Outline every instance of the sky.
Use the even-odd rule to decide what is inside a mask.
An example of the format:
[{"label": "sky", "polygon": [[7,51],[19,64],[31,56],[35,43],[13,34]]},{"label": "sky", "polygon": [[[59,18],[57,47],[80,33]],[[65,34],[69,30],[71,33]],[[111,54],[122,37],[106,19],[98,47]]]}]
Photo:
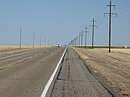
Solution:
[{"label": "sky", "polygon": [[[42,43],[45,44],[55,44],[59,43],[62,44],[66,44],[68,43],[83,30],[86,26],[89,27],[88,40],[88,44],[91,44],[91,33],[92,31],[90,25],[92,25],[92,19],[95,18],[95,24],[97,25],[95,28],[95,39],[94,44],[101,45],[109,44],[108,43],[108,15],[104,15],[104,13],[108,13],[109,8],[106,6],[109,4],[109,0],[0,0],[0,44],[19,44],[19,34],[20,26],[22,29],[22,43],[25,44],[32,44],[33,40],[33,34],[35,31],[35,43],[38,44],[40,43],[40,38],[41,36]],[[117,18],[114,14],[112,17],[112,44],[121,44],[119,45],[126,44],[130,44],[130,0],[112,0],[112,4],[117,6],[114,8],[113,6],[112,11],[113,13],[117,13]]]}]

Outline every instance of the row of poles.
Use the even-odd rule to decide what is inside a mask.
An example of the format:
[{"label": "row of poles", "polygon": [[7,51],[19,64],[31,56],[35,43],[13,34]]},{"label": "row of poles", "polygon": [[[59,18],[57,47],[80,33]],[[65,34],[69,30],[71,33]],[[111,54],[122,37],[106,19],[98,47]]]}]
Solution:
[{"label": "row of poles", "polygon": [[[22,46],[22,27],[20,27],[20,34],[19,35],[20,37],[19,40],[20,38],[19,43],[19,47],[21,50]],[[33,42],[32,40],[33,44],[32,42],[32,48],[34,48],[35,44],[35,32],[33,32]],[[42,45],[41,41],[42,37],[40,35],[40,49]]]},{"label": "row of poles", "polygon": [[[84,41],[84,46],[87,47],[87,43],[88,33],[89,32],[88,27],[85,27],[84,31],[81,31],[74,39],[70,41],[69,45],[78,46],[82,48],[83,47],[83,43]],[[92,24],[93,25],[89,25],[92,27],[92,48],[93,50],[94,42],[94,37],[95,25],[96,27],[95,22],[96,22],[94,18],[93,17]]]},{"label": "row of poles", "polygon": [[[83,36],[84,38],[85,47],[87,47],[87,39],[88,27],[85,27],[85,31],[81,31],[78,36],[77,36],[73,39],[70,41],[69,45],[71,45],[78,46],[82,48],[83,46]],[[110,0],[109,5],[107,5],[109,8],[109,13],[104,13],[104,15],[108,14],[109,16],[109,29],[108,27],[109,37],[108,35],[109,39],[108,37],[109,51],[110,54],[111,50],[111,34],[112,30],[111,32],[112,25],[111,27],[112,23],[112,15],[115,14],[116,14],[117,17],[117,14],[116,13],[112,13],[112,6],[115,7],[115,5],[112,5],[112,1]],[[91,47],[93,50],[94,46],[94,37],[95,25],[96,27],[95,23],[95,19],[93,17],[92,24],[93,25],[89,25],[92,27],[92,45]]]}]

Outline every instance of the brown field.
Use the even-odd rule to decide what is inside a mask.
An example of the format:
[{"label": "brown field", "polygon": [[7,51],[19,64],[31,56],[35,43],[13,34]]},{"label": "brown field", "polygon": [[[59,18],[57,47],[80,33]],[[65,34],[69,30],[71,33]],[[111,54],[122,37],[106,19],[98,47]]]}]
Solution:
[{"label": "brown field", "polygon": [[[15,44],[11,44],[13,45],[9,44],[10,45],[5,44],[0,44],[0,52],[7,52],[16,50],[20,50],[19,45]],[[25,45],[21,45],[21,49],[26,49],[33,48],[33,46],[29,44],[23,44]],[[40,48],[40,47],[39,45],[35,45],[34,48]],[[42,45],[41,47],[44,48],[44,47],[48,47],[50,46],[46,46]]]},{"label": "brown field", "polygon": [[101,75],[108,83],[110,85],[119,93],[117,94],[123,95],[125,97],[130,97],[130,49],[112,49],[112,52],[110,53],[108,53],[108,49],[102,48],[91,49],[79,48],[74,48],[78,53],[83,60],[85,60],[88,65],[92,68],[94,72]]}]

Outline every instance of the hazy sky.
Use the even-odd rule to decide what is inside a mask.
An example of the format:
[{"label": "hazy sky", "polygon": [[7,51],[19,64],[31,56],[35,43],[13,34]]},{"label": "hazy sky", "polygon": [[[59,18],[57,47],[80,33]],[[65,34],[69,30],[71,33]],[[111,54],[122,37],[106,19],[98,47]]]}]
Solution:
[{"label": "hazy sky", "polygon": [[[97,27],[96,26],[95,33],[95,43],[98,44],[107,44],[108,42],[108,16],[107,14],[104,18],[104,13],[108,13],[108,7],[105,5],[109,4],[109,0],[0,0],[0,44],[10,44],[10,43],[14,44],[18,44],[19,42],[19,31],[20,25],[22,28],[22,43],[24,43],[28,44],[32,43],[33,32],[35,32],[35,43],[39,43],[40,39],[40,35],[42,38],[42,42],[45,43],[57,43],[66,44],[77,35],[80,31],[84,30],[85,26],[88,26],[92,24],[92,18],[95,18]],[[130,44],[130,0],[112,0],[112,4],[116,5],[116,6],[115,10],[114,8],[111,10],[119,15],[117,17],[113,15],[112,34],[112,43],[115,44]],[[90,31],[88,34],[88,40],[90,44],[91,42],[91,29],[90,27]]]}]

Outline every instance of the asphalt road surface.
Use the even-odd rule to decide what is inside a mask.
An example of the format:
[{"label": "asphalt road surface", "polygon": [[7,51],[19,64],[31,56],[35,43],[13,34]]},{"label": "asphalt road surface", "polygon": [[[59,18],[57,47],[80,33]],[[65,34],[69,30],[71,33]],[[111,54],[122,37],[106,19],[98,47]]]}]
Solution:
[{"label": "asphalt road surface", "polygon": [[62,64],[61,64],[62,66],[60,70],[56,81],[53,89],[51,97],[115,97],[109,93],[93,76],[87,69],[74,50],[70,48],[68,48]]},{"label": "asphalt road surface", "polygon": [[[33,49],[25,50],[15,51],[8,53],[0,54],[0,97],[40,97],[43,92],[48,81],[52,75],[65,49],[66,48],[58,47],[50,47],[52,48],[37,49]],[[59,66],[59,68],[54,79],[55,79],[51,85],[52,90],[50,93],[50,88],[47,97],[58,97],[114,97],[97,81],[85,66],[82,61],[78,56],[76,52],[71,48],[68,48],[62,62]]]},{"label": "asphalt road surface", "polygon": [[56,66],[59,61],[60,57],[61,57],[63,52],[64,52],[64,48],[53,47],[51,48],[37,49],[23,50],[15,52],[9,53],[0,54],[0,97],[40,97],[46,84],[48,81]]}]

